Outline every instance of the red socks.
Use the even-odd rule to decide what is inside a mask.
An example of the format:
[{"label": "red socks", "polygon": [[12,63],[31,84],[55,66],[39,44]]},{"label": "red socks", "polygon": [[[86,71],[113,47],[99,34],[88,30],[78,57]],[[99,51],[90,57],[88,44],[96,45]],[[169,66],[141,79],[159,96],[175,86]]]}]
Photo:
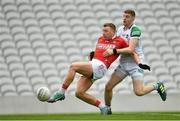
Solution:
[{"label": "red socks", "polygon": [[95,105],[96,107],[100,107],[99,106],[101,102],[98,100],[96,100]]},{"label": "red socks", "polygon": [[63,83],[62,88],[65,90],[67,90],[68,86],[64,84]]},{"label": "red socks", "polygon": [[60,90],[63,94],[64,94],[68,87],[67,85],[63,84]]}]

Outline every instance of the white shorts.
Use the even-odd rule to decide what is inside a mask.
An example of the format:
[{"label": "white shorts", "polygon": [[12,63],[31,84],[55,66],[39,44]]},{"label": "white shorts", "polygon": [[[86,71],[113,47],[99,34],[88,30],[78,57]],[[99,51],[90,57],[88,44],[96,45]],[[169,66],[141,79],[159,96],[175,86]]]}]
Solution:
[{"label": "white shorts", "polygon": [[107,68],[105,64],[101,61],[96,59],[91,59],[93,60],[89,62],[91,63],[93,70],[93,76],[92,80],[94,81],[103,77],[107,71]]},{"label": "white shorts", "polygon": [[138,80],[143,81],[144,72],[143,69],[139,68],[136,64],[136,66],[132,66],[132,67],[126,65],[130,65],[128,64],[124,64],[122,65],[118,65],[114,72],[114,73],[122,78],[125,78],[127,76],[131,76],[132,80]]}]

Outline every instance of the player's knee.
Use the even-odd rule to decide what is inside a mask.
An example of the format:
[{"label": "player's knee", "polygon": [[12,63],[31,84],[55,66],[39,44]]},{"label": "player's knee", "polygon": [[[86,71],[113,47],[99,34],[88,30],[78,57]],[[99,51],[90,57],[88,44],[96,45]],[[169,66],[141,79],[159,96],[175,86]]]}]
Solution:
[{"label": "player's knee", "polygon": [[76,97],[78,98],[82,98],[84,94],[84,93],[80,91],[76,91],[75,94]]},{"label": "player's knee", "polygon": [[144,95],[143,91],[139,90],[134,90],[134,92],[136,95],[137,96],[143,96]]},{"label": "player's knee", "polygon": [[112,86],[108,84],[106,84],[105,87],[105,91],[109,92],[112,91]]},{"label": "player's knee", "polygon": [[70,70],[76,71],[76,68],[75,64],[72,63],[69,67]]}]

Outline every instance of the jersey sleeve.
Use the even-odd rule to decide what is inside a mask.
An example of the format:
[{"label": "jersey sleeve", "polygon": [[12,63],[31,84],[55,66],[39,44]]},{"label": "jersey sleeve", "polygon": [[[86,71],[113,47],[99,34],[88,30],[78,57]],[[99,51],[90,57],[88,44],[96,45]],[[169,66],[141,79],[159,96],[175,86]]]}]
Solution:
[{"label": "jersey sleeve", "polygon": [[131,30],[130,36],[133,37],[140,37],[141,35],[141,30],[136,26],[134,26]]}]

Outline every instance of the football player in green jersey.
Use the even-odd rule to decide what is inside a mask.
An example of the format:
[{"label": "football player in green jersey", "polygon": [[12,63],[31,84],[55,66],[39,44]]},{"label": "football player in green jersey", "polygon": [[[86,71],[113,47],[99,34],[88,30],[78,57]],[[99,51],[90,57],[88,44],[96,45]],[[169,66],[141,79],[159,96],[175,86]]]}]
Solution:
[{"label": "football player in green jersey", "polygon": [[[105,102],[109,110],[107,114],[111,114],[111,107],[112,93],[112,89],[118,84],[126,77],[129,76],[132,78],[133,82],[134,93],[138,96],[142,96],[154,90],[157,90],[162,100],[165,101],[166,99],[166,91],[163,82],[158,81],[153,84],[145,85],[143,85],[143,77],[144,75],[142,67],[144,65],[140,64],[143,63],[144,59],[144,55],[142,50],[141,39],[141,32],[140,28],[136,25],[134,24],[135,16],[135,11],[130,9],[123,11],[122,23],[123,21],[123,26],[120,26],[117,32],[117,35],[123,37],[129,45],[129,47],[121,49],[115,49],[117,50],[108,49],[105,53],[104,51],[104,56],[107,57],[111,55],[115,52],[121,55],[120,59],[120,63],[114,71],[111,76],[105,87]],[[140,59],[140,63],[136,64],[131,55],[133,52],[137,53]],[[150,71],[150,68],[146,68],[149,69]]]}]

